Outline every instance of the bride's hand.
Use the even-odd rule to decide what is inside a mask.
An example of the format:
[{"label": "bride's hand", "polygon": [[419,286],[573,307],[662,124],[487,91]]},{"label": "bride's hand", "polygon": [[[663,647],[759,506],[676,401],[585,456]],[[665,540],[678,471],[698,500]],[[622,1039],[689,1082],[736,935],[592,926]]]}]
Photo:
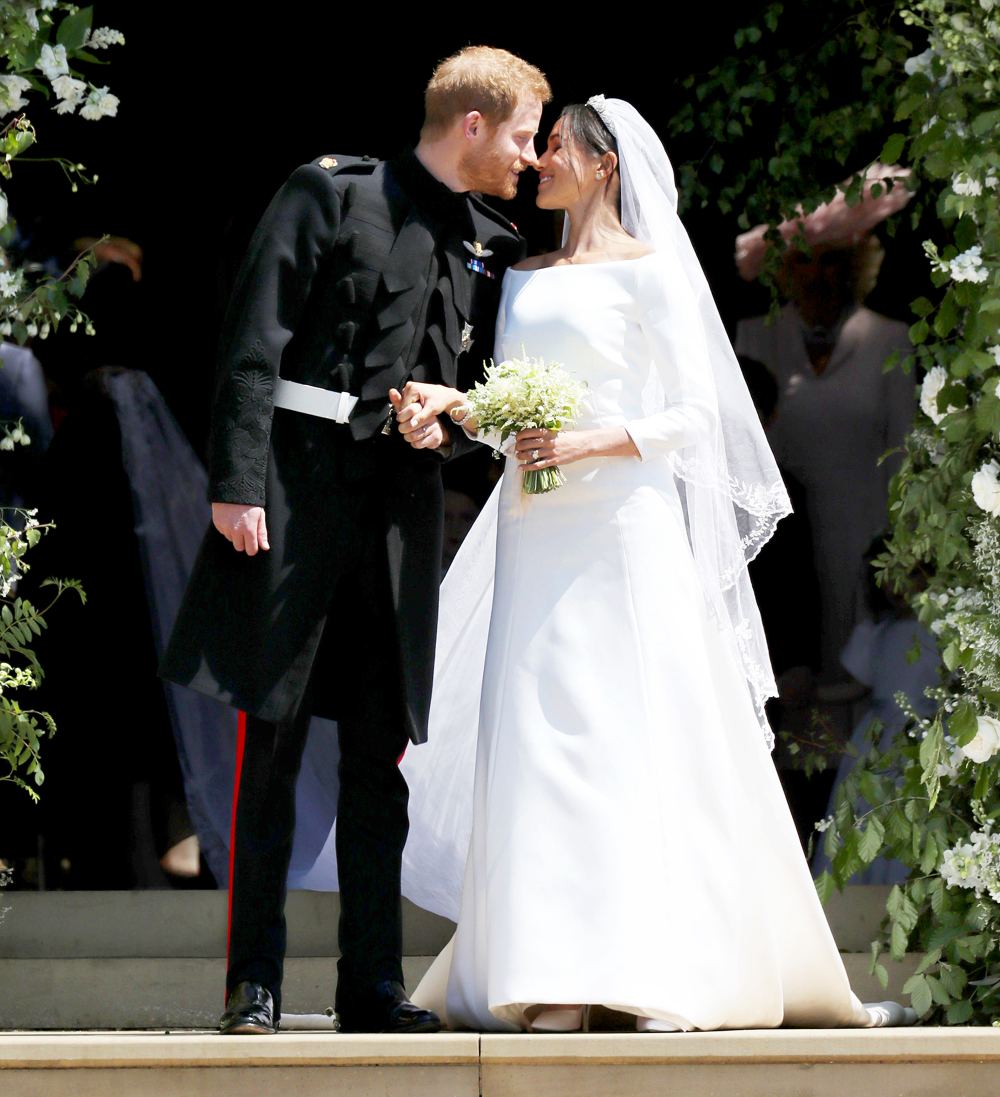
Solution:
[{"label": "bride's hand", "polygon": [[515,455],[523,471],[568,464],[588,456],[592,455],[588,437],[590,432],[582,431],[556,431],[541,429],[528,429],[517,433],[516,438]]},{"label": "bride's hand", "polygon": [[401,392],[395,389],[389,391],[390,401],[395,411],[398,430],[414,448],[436,448],[449,442],[448,434],[438,418],[465,401],[464,394],[455,389],[433,384],[408,381]]},{"label": "bride's hand", "polygon": [[517,433],[514,453],[522,470],[540,469],[560,465],[565,465],[584,458],[621,456],[639,458],[639,452],[626,428],[619,426],[576,431],[555,431],[540,429],[529,429]]}]

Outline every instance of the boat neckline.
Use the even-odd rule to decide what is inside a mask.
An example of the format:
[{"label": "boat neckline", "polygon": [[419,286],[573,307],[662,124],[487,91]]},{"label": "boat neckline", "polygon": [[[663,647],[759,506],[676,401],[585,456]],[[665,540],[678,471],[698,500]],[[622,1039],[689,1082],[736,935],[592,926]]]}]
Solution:
[{"label": "boat neckline", "polygon": [[619,259],[585,263],[571,263],[553,264],[531,268],[519,268],[512,266],[508,268],[509,272],[530,274],[537,273],[541,271],[571,268],[599,267],[629,263],[637,263],[660,254],[655,250],[630,259]]}]

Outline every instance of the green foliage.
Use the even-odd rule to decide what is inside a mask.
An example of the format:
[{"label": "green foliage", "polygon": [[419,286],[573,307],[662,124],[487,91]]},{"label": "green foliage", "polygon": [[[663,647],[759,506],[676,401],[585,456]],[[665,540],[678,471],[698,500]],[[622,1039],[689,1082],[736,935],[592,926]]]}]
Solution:
[{"label": "green foliage", "polygon": [[[1000,835],[993,834],[1000,816],[1000,711],[1000,104],[1000,5],[991,0],[918,0],[914,3],[806,0],[793,9],[772,2],[736,38],[736,53],[706,75],[688,80],[690,103],[675,119],[674,135],[704,134],[704,156],[680,168],[680,190],[697,204],[739,214],[740,227],[770,223],[763,279],[774,288],[784,245],[775,226],[832,198],[842,167],[906,159],[917,194],[908,211],[914,225],[927,225],[928,290],[912,303],[911,356],[887,367],[915,370],[921,385],[921,408],[888,499],[892,536],[876,564],[879,581],[904,595],[941,645],[941,685],[931,692],[938,711],[924,720],[900,697],[909,730],[885,745],[877,727],[838,796],[832,818],[818,825],[832,868],[815,882],[823,899],[878,856],[907,865],[910,877],[889,894],[882,936],[872,945],[871,970],[885,986],[888,972],[880,957],[920,951],[924,958],[905,989],[919,1015],[943,1024],[1000,1023]],[[839,187],[849,204],[861,197],[861,172]]]},{"label": "green foliage", "polygon": [[71,589],[85,602],[85,594],[77,580],[47,579],[41,585],[42,589],[52,588],[53,593],[46,606],[39,608],[26,599],[14,594],[18,580],[29,568],[24,556],[54,524],[39,525],[32,511],[17,511],[18,525],[0,524],[0,764],[6,765],[6,770],[0,770],[0,781],[12,781],[35,801],[44,778],[40,755],[41,740],[56,733],[55,722],[47,712],[23,707],[15,691],[36,689],[45,675],[34,651],[35,640],[47,626],[46,615],[64,593]]},{"label": "green foliage", "polygon": [[[118,101],[106,88],[87,83],[75,65],[104,63],[92,52],[124,41],[120,33],[109,28],[93,29],[93,9],[55,0],[0,0],[0,151],[0,179],[11,179],[15,164],[40,160],[23,155],[36,144],[36,128],[23,112],[31,95],[54,101],[54,109],[61,114],[77,112],[88,121],[116,114]],[[46,624],[46,614],[67,590],[86,600],[78,581],[49,579],[40,586],[53,594],[42,609],[16,594],[16,584],[29,568],[25,555],[52,526],[38,523],[34,511],[0,512],[0,780],[13,782],[35,800],[44,778],[40,753],[42,740],[56,731],[50,714],[22,706],[19,691],[36,689],[44,676],[33,646]],[[5,194],[0,190],[0,337],[24,344],[34,339],[44,339],[62,323],[94,335],[94,329],[78,303],[96,264],[95,250],[107,237],[83,251],[59,277],[40,275],[11,263],[7,252],[16,233]],[[84,166],[61,158],[48,158],[62,169],[75,192],[80,181],[95,182],[97,177],[87,177]],[[0,424],[0,452],[30,441],[19,424]]]},{"label": "green foliage", "polygon": [[[64,158],[25,156],[37,141],[36,127],[23,112],[33,94],[51,101],[57,113],[78,113],[91,120],[116,113],[118,101],[108,90],[87,82],[77,66],[104,63],[91,51],[124,41],[120,34],[107,28],[93,29],[93,8],[62,2],[30,4],[16,0],[0,0],[0,118],[0,179],[11,179],[16,164],[54,162],[65,174],[74,193],[81,183],[96,183],[97,175],[88,176],[84,165]],[[45,339],[65,321],[74,332],[80,327],[93,335],[91,323],[78,304],[94,265],[94,251],[106,238],[97,241],[57,277],[13,266],[6,255],[15,231],[5,194],[0,189],[0,335],[22,344],[33,338]]]}]

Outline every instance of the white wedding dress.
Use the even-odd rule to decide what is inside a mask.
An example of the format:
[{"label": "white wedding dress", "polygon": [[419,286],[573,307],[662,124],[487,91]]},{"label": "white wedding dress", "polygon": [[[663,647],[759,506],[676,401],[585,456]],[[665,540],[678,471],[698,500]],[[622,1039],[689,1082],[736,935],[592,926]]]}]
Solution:
[{"label": "white wedding dress", "polygon": [[[695,390],[677,394],[674,362],[688,303],[664,301],[668,259],[655,252],[639,259],[508,272],[503,283],[496,357],[526,354],[562,363],[590,386],[579,428],[626,425],[642,456],[584,459],[563,467],[568,483],[550,494],[524,497],[513,459],[445,582],[430,741],[408,752],[402,766],[411,787],[411,834],[404,860],[404,889],[414,900],[457,919],[457,933],[413,995],[416,1002],[442,1010],[451,1026],[488,1031],[523,1030],[531,1005],[589,1003],[670,1021],[681,1029],[869,1025],[869,1014],[854,995],[814,888],[732,641],[707,610],[686,532],[684,512],[666,454],[705,426],[706,407]],[[657,382],[667,394],[665,410],[644,416],[643,392]],[[491,575],[495,518],[495,584],[482,581]]]}]

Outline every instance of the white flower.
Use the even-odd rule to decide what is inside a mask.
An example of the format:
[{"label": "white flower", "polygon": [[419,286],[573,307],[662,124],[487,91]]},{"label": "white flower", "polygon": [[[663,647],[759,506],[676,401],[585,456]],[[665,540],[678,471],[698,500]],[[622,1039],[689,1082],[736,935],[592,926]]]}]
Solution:
[{"label": "white flower", "polygon": [[0,441],[0,450],[11,451],[15,449],[15,443],[11,437],[5,435]]},{"label": "white flower", "polygon": [[21,271],[0,271],[0,298],[8,298],[15,297],[23,287],[23,275]]},{"label": "white flower", "polygon": [[1000,344],[998,344],[987,347],[987,351],[992,354],[997,365],[1000,366]]},{"label": "white flower", "polygon": [[0,75],[0,116],[22,109],[29,102],[21,94],[31,87],[30,81],[23,77],[15,75]]},{"label": "white flower", "polygon": [[33,337],[37,336],[38,332],[38,327],[36,323],[31,322],[26,325],[26,330],[29,337]]},{"label": "white flower", "polygon": [[109,27],[102,27],[93,31],[85,44],[87,48],[96,49],[105,48],[111,45],[118,44],[125,45],[125,39],[122,33]]},{"label": "white flower", "polygon": [[0,335],[5,336],[10,336],[12,333],[12,325],[10,321],[3,321],[0,325]]},{"label": "white flower", "polygon": [[106,86],[102,88],[93,88],[80,112],[82,117],[89,120],[97,120],[105,116],[116,116],[119,103],[118,97],[109,93],[109,88]]},{"label": "white flower", "polygon": [[8,218],[8,201],[5,194],[0,190],[0,228],[7,224]]},{"label": "white flower", "polygon": [[920,401],[921,408],[924,412],[935,424],[939,424],[948,413],[961,409],[950,404],[944,412],[938,411],[938,395],[950,379],[945,368],[941,366],[934,366],[928,372],[921,386]]},{"label": "white flower", "polygon": [[959,771],[959,767],[963,759],[960,749],[956,748],[950,752],[949,760],[938,764],[937,769],[937,776],[949,779],[955,779],[958,775]]},{"label": "white flower", "polygon": [[977,197],[982,194],[983,187],[981,183],[964,172],[953,177],[952,182],[952,190],[957,194],[961,196],[966,196]]},{"label": "white flower", "polygon": [[41,70],[49,81],[54,81],[58,76],[68,74],[69,70],[67,55],[65,46],[60,44],[54,47],[50,44],[46,43],[42,48],[36,67]]},{"label": "white flower", "polygon": [[904,70],[907,75],[911,76],[918,72],[922,73],[929,77],[931,74],[931,70],[934,53],[933,49],[927,49],[921,54],[908,58],[904,64]]},{"label": "white flower", "polygon": [[830,815],[818,821],[814,825],[814,829],[823,834],[832,824],[834,820],[834,815]]},{"label": "white flower", "polygon": [[955,256],[948,264],[949,273],[955,282],[971,282],[980,283],[985,281],[988,277],[988,271],[983,268],[980,245],[976,245]]},{"label": "white flower", "polygon": [[997,0],[980,0],[980,5],[984,11],[988,13],[992,11],[996,5]]},{"label": "white flower", "polygon": [[43,11],[53,10],[58,2],[58,0],[40,0],[40,6]]},{"label": "white flower", "polygon": [[994,390],[994,394],[1000,399],[1000,380],[998,380],[995,386]]},{"label": "white flower", "polygon": [[978,506],[989,514],[1000,517],[1000,467],[996,460],[991,460],[981,467],[973,476],[971,486],[974,499]]},{"label": "white flower", "polygon": [[1000,750],[1000,722],[990,717],[980,715],[977,720],[977,731],[975,736],[971,741],[960,748],[963,754],[974,762],[979,763],[985,762]]},{"label": "white flower", "polygon": [[988,174],[984,179],[983,184],[986,188],[991,190],[996,188],[1000,183],[1000,178],[993,174]]},{"label": "white flower", "polygon": [[37,14],[37,9],[34,7],[29,7],[24,10],[24,17],[30,28],[36,32],[39,30],[39,26]]},{"label": "white flower", "polygon": [[87,86],[85,82],[66,75],[62,75],[52,81],[52,87],[60,101],[55,108],[58,114],[72,113],[82,100],[87,90]]}]

